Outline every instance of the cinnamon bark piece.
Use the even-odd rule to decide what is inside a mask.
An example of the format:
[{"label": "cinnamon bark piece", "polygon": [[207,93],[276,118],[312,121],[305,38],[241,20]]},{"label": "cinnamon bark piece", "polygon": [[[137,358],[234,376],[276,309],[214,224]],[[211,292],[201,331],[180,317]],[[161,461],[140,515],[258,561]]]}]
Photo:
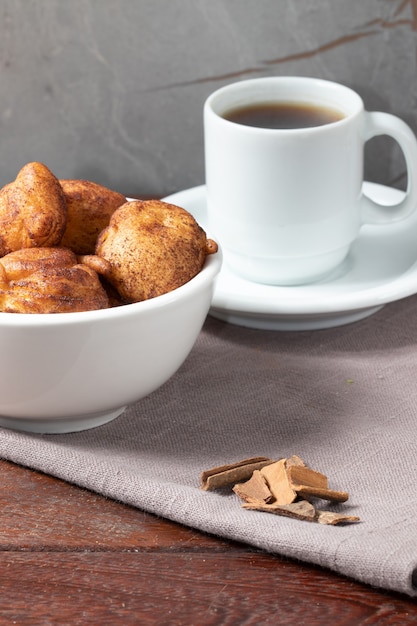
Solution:
[{"label": "cinnamon bark piece", "polygon": [[275,503],[260,505],[259,504],[243,503],[242,507],[248,510],[253,510],[263,512],[267,512],[283,516],[312,522],[316,520],[316,510],[312,504],[305,500],[302,500],[284,505],[279,505]]},{"label": "cinnamon bark piece", "polygon": [[253,457],[234,463],[216,467],[202,472],[200,477],[201,483],[201,489],[209,491],[235,484],[249,479],[255,470],[259,470],[268,465],[274,463],[274,460],[264,457]]},{"label": "cinnamon bark piece", "polygon": [[243,503],[242,507],[249,510],[272,513],[278,515],[306,521],[330,525],[333,525],[359,522],[361,518],[334,512],[318,510],[309,502],[305,500],[299,500],[287,505],[278,505],[275,503],[261,505],[253,503]]},{"label": "cinnamon bark piece", "polygon": [[297,455],[292,455],[292,456],[286,459],[286,466],[287,468],[291,466],[298,466],[307,467],[303,460]]},{"label": "cinnamon bark piece", "polygon": [[306,498],[311,497],[319,498],[334,502],[345,502],[349,496],[347,492],[328,489],[328,478],[323,474],[307,467],[294,465],[287,468],[287,472],[289,483],[299,496]]},{"label": "cinnamon bark piece", "polygon": [[304,486],[305,485],[293,485],[296,491],[298,496],[306,498],[310,498],[312,497],[321,499],[326,500],[330,502],[341,503],[346,502],[349,498],[349,494],[346,492],[327,489],[322,489]]},{"label": "cinnamon bark piece", "polygon": [[349,516],[344,514],[328,511],[316,510],[316,522],[323,524],[334,525],[348,523],[352,523],[359,522],[360,518],[356,516]]},{"label": "cinnamon bark piece", "polygon": [[249,480],[243,483],[238,483],[233,487],[233,491],[243,500],[248,503],[259,504],[263,504],[271,502],[273,500],[273,496],[267,485],[265,478],[260,470],[255,470]]},{"label": "cinnamon bark piece", "polygon": [[317,471],[304,466],[292,465],[294,466],[287,466],[287,471],[290,482],[322,489],[328,489],[328,481],[327,476]]},{"label": "cinnamon bark piece", "polygon": [[268,486],[272,494],[277,505],[287,505],[292,503],[297,498],[297,494],[290,484],[287,473],[286,464],[286,459],[282,459],[262,468],[261,472],[265,478]]}]

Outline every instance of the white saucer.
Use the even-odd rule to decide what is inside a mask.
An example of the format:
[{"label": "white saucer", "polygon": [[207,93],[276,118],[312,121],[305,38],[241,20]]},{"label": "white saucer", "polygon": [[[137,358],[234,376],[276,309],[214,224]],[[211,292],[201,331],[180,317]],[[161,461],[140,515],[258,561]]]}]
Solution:
[{"label": "white saucer", "polygon": [[[385,304],[417,293],[417,214],[403,221],[383,226],[364,226],[347,259],[335,272],[324,280],[307,286],[287,287],[268,286],[247,281],[233,273],[227,266],[227,254],[216,284],[210,315],[237,325],[253,328],[275,330],[305,330],[329,328],[357,321],[377,312]],[[170,195],[163,200],[183,207],[191,213],[212,238],[216,239],[215,233],[209,230],[204,185]],[[371,183],[365,183],[367,194],[384,204],[394,204],[404,196],[402,191]]]}]

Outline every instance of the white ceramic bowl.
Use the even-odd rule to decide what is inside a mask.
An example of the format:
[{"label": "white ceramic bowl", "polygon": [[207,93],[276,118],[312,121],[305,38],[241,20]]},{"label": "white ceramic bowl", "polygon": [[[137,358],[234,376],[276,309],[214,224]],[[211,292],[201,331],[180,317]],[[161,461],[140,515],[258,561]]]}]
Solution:
[{"label": "white ceramic bowl", "polygon": [[146,301],[110,309],[76,313],[48,314],[24,314],[0,313],[0,426],[29,432],[60,433],[79,431],[101,425],[120,415],[127,407],[155,390],[168,380],[180,367],[193,347],[208,312],[213,294],[215,277],[219,273],[222,260],[220,250],[215,254],[208,256],[201,272],[186,284],[171,292]]}]

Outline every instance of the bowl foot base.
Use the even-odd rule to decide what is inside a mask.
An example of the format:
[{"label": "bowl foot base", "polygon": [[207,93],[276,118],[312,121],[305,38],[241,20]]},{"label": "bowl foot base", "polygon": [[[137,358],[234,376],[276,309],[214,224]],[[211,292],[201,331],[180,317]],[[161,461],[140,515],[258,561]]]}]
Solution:
[{"label": "bowl foot base", "polygon": [[44,434],[61,434],[81,431],[94,428],[105,424],[113,420],[125,411],[126,406],[124,406],[109,412],[77,416],[70,416],[61,418],[39,419],[35,418],[29,419],[14,417],[0,416],[0,427],[26,432]]}]

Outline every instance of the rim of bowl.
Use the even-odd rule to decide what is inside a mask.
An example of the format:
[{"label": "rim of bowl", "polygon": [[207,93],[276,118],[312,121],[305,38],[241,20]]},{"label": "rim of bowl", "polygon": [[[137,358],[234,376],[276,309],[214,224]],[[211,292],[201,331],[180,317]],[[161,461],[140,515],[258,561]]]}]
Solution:
[{"label": "rim of bowl", "polygon": [[15,326],[35,326],[33,327],[67,325],[97,322],[104,320],[121,320],[129,316],[155,309],[159,309],[170,303],[196,292],[203,286],[212,282],[220,271],[222,263],[222,253],[219,245],[217,253],[208,255],[201,271],[186,283],[171,291],[156,297],[140,302],[122,305],[111,308],[77,312],[54,313],[18,313],[0,312],[0,327]]}]

